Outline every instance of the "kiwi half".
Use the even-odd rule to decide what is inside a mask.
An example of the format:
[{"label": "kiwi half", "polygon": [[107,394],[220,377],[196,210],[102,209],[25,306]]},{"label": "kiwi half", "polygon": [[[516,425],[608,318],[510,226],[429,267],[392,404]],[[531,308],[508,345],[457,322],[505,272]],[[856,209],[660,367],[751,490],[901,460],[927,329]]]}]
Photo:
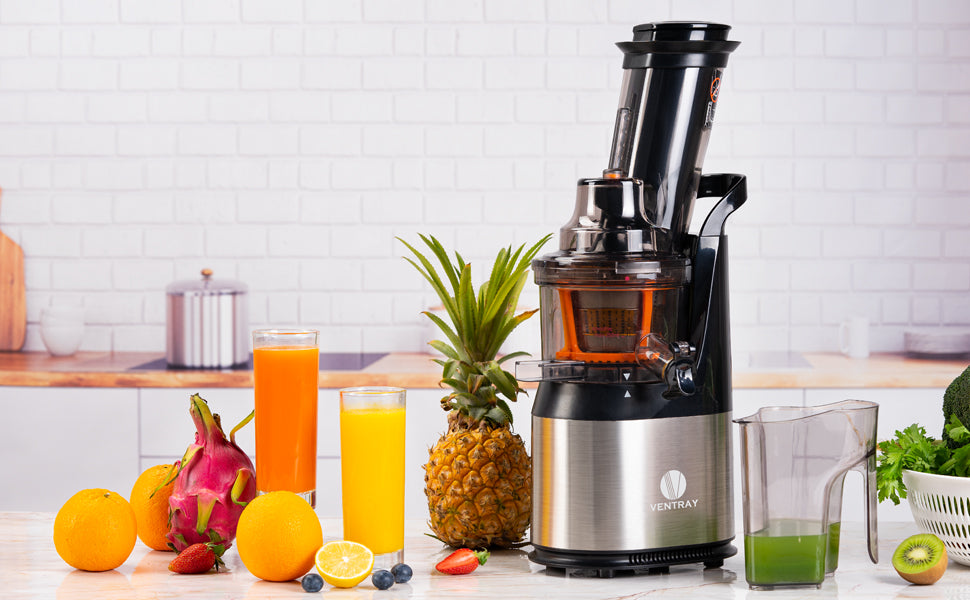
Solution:
[{"label": "kiwi half", "polygon": [[892,557],[892,565],[902,578],[912,583],[922,585],[933,584],[941,578],[947,567],[948,561],[946,549],[942,541],[936,536],[932,534],[921,533],[907,538],[897,547]]}]

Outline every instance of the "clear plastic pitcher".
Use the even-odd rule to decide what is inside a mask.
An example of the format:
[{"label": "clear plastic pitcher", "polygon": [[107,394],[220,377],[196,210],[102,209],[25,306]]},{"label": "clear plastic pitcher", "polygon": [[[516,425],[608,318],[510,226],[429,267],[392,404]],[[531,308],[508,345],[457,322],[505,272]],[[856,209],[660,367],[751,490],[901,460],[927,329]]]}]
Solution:
[{"label": "clear plastic pitcher", "polygon": [[745,565],[746,579],[752,589],[797,585],[820,586],[825,576],[835,571],[838,561],[843,483],[847,472],[855,470],[861,472],[865,480],[868,549],[871,561],[878,562],[877,533],[875,454],[878,405],[872,402],[848,400],[825,405],[808,407],[767,407],[748,417],[738,419],[742,462]]}]

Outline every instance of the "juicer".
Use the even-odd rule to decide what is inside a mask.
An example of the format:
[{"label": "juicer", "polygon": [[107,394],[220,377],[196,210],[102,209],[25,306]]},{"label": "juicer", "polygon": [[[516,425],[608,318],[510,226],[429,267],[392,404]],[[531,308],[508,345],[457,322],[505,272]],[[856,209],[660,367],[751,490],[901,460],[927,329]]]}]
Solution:
[{"label": "juicer", "polygon": [[[735,553],[731,437],[731,368],[725,221],[746,199],[745,176],[733,174],[701,175],[702,165],[716,108],[722,72],[738,42],[728,40],[728,25],[696,22],[660,22],[635,26],[632,41],[617,43],[623,54],[623,78],[609,162],[601,177],[579,180],[574,215],[560,231],[559,250],[532,261],[540,296],[542,360],[518,362],[515,375],[522,381],[539,381],[532,413],[533,500],[530,559],[540,564],[582,574],[612,576],[616,571],[665,570],[673,564],[700,563],[713,568]],[[697,197],[719,197],[697,232],[689,232],[693,206]]]}]

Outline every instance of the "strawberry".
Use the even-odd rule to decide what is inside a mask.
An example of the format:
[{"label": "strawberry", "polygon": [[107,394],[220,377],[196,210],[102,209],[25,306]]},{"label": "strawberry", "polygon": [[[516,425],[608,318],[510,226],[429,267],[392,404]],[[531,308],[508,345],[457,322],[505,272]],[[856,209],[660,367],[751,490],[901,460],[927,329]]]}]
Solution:
[{"label": "strawberry", "polygon": [[470,573],[476,569],[479,565],[484,565],[490,555],[487,550],[476,551],[466,548],[462,548],[454,552],[436,565],[436,570],[443,574],[454,575],[458,575]]},{"label": "strawberry", "polygon": [[217,571],[220,566],[224,566],[221,556],[225,550],[224,546],[210,542],[193,544],[187,547],[174,558],[169,565],[169,570],[180,574],[195,574],[208,572],[215,566]]}]

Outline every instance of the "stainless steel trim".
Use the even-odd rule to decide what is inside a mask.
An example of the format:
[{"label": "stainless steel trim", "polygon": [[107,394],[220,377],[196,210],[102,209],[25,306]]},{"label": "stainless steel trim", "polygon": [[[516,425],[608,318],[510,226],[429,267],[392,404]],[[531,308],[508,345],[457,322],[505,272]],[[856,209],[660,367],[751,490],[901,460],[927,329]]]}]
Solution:
[{"label": "stainless steel trim", "polygon": [[734,536],[731,436],[731,413],[713,415],[621,421],[588,421],[532,417],[533,489],[532,543],[550,548],[579,551],[630,551],[726,541]]}]

